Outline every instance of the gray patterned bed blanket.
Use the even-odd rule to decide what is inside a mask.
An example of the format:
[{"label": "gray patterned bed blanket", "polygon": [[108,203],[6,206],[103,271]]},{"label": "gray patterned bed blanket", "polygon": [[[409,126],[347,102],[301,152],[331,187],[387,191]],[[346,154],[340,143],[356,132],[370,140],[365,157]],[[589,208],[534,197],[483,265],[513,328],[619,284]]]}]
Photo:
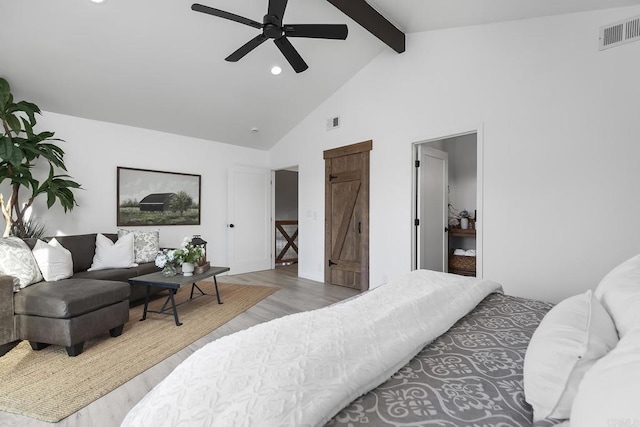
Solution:
[{"label": "gray patterned bed blanket", "polygon": [[534,331],[552,304],[499,294],[490,294],[470,313],[458,321],[450,330],[428,345],[413,359],[386,382],[353,402],[334,417],[326,426],[386,426],[499,427],[532,426],[532,409],[524,400],[522,370],[527,346]]}]

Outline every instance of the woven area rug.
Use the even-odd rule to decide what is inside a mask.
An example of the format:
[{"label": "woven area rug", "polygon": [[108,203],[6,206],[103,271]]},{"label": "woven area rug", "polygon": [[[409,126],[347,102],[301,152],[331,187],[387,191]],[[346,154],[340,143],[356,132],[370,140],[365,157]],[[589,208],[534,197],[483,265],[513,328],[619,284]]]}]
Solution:
[{"label": "woven area rug", "polygon": [[[213,282],[198,282],[199,287],[209,295],[195,299],[177,308],[182,326],[176,327],[172,316],[149,313],[146,321],[140,322],[143,309],[142,305],[130,309],[130,319],[120,337],[111,338],[107,332],[95,339],[86,342],[83,353],[76,357],[68,357],[64,347],[50,346],[38,352],[32,351],[28,342],[22,342],[0,359],[0,410],[28,416],[50,422],[57,422],[75,412],[202,337],[278,290],[277,287],[230,284],[218,283],[223,305],[217,304]],[[183,286],[176,295],[176,304],[189,298],[190,286]],[[158,310],[166,298],[159,298],[151,302],[149,308]]]}]

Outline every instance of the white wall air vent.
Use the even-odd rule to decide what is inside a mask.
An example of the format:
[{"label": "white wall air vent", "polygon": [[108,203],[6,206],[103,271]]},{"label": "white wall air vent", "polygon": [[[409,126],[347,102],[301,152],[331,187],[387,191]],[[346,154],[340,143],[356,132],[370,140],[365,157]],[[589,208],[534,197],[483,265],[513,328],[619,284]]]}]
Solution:
[{"label": "white wall air vent", "polygon": [[624,44],[640,40],[640,16],[639,16],[601,27],[600,29],[599,46],[600,50],[604,50]]},{"label": "white wall air vent", "polygon": [[337,116],[327,120],[326,127],[327,130],[332,130],[337,128],[340,127],[340,118],[341,117]]}]

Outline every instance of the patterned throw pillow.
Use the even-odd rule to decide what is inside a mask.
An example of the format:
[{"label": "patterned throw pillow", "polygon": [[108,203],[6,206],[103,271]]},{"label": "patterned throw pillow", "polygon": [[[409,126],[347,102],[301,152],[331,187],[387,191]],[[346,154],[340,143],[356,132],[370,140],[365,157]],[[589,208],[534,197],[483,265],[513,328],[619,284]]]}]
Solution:
[{"label": "patterned throw pillow", "polygon": [[134,246],[135,262],[140,263],[153,262],[160,249],[159,244],[159,231],[150,231],[132,230],[118,229],[118,238],[130,233],[134,233]]},{"label": "patterned throw pillow", "polygon": [[13,276],[18,279],[19,284],[19,288],[24,288],[32,284],[42,281],[43,278],[31,251],[27,244],[22,239],[15,237],[0,238],[0,273],[7,275]]}]

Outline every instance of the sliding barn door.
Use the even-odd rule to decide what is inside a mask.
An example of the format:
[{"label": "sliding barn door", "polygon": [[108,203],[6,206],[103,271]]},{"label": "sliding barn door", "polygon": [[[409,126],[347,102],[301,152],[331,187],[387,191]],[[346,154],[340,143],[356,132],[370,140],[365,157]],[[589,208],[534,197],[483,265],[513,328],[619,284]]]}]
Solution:
[{"label": "sliding barn door", "polygon": [[369,165],[372,140],[361,143],[325,151],[324,153],[325,165],[325,282],[362,290],[369,289]]}]

